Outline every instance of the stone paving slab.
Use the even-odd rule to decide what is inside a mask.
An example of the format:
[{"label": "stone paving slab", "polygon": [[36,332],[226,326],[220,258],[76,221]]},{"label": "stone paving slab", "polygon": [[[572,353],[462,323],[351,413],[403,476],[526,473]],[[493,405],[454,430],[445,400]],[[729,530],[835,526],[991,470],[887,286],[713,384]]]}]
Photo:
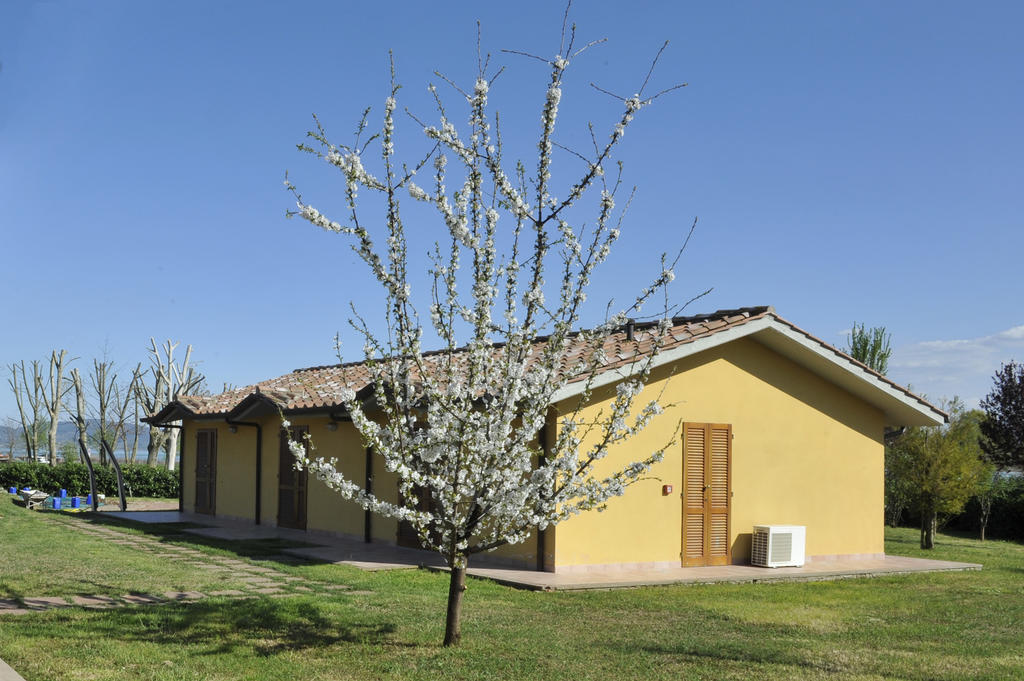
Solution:
[{"label": "stone paving slab", "polygon": [[110,597],[98,595],[92,596],[83,596],[77,595],[72,597],[72,604],[92,609],[107,609],[121,607],[125,604],[116,599]]},{"label": "stone paving slab", "polygon": [[125,603],[141,605],[163,603],[164,599],[156,595],[142,594],[127,594],[120,597]]},{"label": "stone paving slab", "polygon": [[47,609],[69,607],[69,604],[65,598],[61,597],[31,597],[22,599],[25,607],[31,610],[42,610]]},{"label": "stone paving slab", "polygon": [[211,591],[208,595],[212,597],[231,596],[241,596],[246,595],[244,591],[232,589],[226,589],[228,590]]},{"label": "stone paving slab", "polygon": [[176,601],[199,600],[205,598],[204,594],[200,592],[190,591],[167,591],[162,595],[169,600]]}]

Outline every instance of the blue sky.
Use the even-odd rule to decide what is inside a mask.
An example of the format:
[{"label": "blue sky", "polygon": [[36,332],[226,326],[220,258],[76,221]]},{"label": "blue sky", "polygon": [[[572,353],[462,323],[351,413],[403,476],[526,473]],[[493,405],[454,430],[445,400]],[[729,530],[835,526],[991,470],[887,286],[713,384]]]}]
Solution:
[{"label": "blue sky", "polygon": [[[341,330],[347,358],[358,358],[361,341],[345,328],[349,301],[372,317],[378,298],[344,240],[283,216],[292,203],[281,182],[287,169],[310,201],[330,206],[341,192],[336,174],[295,150],[316,112],[342,142],[368,104],[379,108],[387,94],[387,52],[395,50],[403,105],[429,117],[425,88],[435,68],[468,85],[475,74],[475,20],[482,21],[484,45],[507,70],[493,87],[491,101],[508,114],[508,146],[529,157],[547,77],[540,62],[498,53],[504,47],[552,57],[557,51],[562,10],[547,2],[492,3],[383,3],[125,2],[5,2],[0,9],[0,302],[0,363],[40,357],[65,346],[84,366],[105,350],[124,366],[144,359],[149,336],[190,342],[212,387],[240,385],[334,359],[331,338]],[[590,300],[626,299],[658,265],[659,251],[676,245],[695,216],[700,227],[679,268],[673,294],[680,300],[711,286],[715,289],[690,312],[766,303],[814,335],[841,346],[853,321],[886,326],[894,336],[891,377],[935,398],[959,394],[971,404],[984,395],[999,361],[1024,358],[1023,193],[1024,5],[1014,2],[703,3],[577,2],[572,11],[581,39],[609,38],[574,65],[564,90],[559,139],[575,144],[587,120],[607,125],[618,109],[586,83],[625,93],[635,91],[660,43],[670,40],[653,85],[690,84],[640,114],[622,148],[627,181],[640,189],[622,237]],[[421,143],[410,120],[399,121],[399,154]],[[8,390],[0,390],[0,417],[16,413]],[[572,160],[562,157],[553,172],[572,170]]]}]

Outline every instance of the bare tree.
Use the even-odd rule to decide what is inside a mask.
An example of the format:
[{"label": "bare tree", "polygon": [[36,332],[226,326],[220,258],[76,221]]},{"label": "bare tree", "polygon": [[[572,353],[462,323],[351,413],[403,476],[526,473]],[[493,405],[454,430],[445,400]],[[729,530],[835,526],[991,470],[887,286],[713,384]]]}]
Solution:
[{"label": "bare tree", "polygon": [[94,414],[98,427],[97,437],[99,441],[99,449],[100,465],[106,465],[106,451],[101,443],[105,442],[112,445],[113,434],[108,422],[108,415],[111,409],[111,402],[117,377],[113,362],[106,359],[101,360],[93,359],[93,369],[90,375],[90,382],[92,390],[96,397]]},{"label": "bare tree", "polygon": [[[160,411],[163,407],[182,396],[197,394],[203,387],[206,378],[191,365],[192,346],[188,344],[183,360],[179,363],[175,363],[173,353],[179,344],[168,340],[161,346],[157,345],[155,339],[151,338],[149,375],[151,384],[139,379],[136,392],[148,417]],[[166,453],[166,467],[170,470],[174,470],[177,453],[179,428],[174,427],[162,429],[150,425],[150,438],[147,461],[148,465],[156,465],[161,447]]]},{"label": "bare tree", "polygon": [[[115,425],[115,441],[120,440],[123,447],[125,461],[134,463],[137,455],[139,435],[139,411],[140,405],[137,387],[142,378],[141,362],[133,370],[131,378],[127,384],[113,384],[113,398]],[[129,450],[129,424],[131,432],[131,447]]]},{"label": "bare tree", "polygon": [[29,460],[35,461],[38,454],[39,444],[42,432],[49,429],[43,417],[42,378],[40,362],[36,359],[31,362],[32,378],[29,379],[25,361],[8,365],[10,376],[8,381],[14,395],[19,412],[21,427],[26,450],[26,455]]},{"label": "bare tree", "polygon": [[52,465],[57,464],[57,432],[61,407],[64,399],[72,387],[64,380],[64,372],[68,365],[73,359],[68,359],[66,350],[61,349],[58,353],[55,349],[51,354],[48,381],[44,386],[41,375],[35,379],[40,388],[43,404],[49,418],[48,441],[49,460]]},{"label": "bare tree", "polygon": [[18,422],[11,418],[7,418],[7,424],[4,430],[5,436],[4,446],[6,450],[6,458],[14,461],[18,438],[17,434]]},{"label": "bare tree", "polygon": [[[109,451],[113,452],[118,439],[123,439],[126,428],[129,406],[133,399],[137,400],[134,394],[134,385],[138,381],[141,371],[141,363],[133,370],[132,379],[128,386],[119,385],[114,363],[108,359],[101,360],[93,360],[94,367],[90,377],[92,391],[96,397],[94,416],[98,424],[97,438],[108,445]],[[106,465],[107,449],[99,445],[100,464]],[[127,458],[127,443],[124,444]]]},{"label": "bare tree", "polygon": [[84,387],[78,370],[76,368],[71,370],[71,386],[75,392],[76,400],[76,412],[70,419],[77,427],[80,452],[88,452],[87,417],[87,404]]}]

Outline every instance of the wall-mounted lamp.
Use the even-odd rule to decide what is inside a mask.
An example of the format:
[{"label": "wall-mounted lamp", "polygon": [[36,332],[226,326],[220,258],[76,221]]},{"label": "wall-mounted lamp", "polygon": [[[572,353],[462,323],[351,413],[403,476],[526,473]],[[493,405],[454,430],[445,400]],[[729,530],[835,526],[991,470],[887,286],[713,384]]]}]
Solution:
[{"label": "wall-mounted lamp", "polygon": [[237,426],[233,425],[229,425],[229,431],[234,434],[235,433],[237,433]]},{"label": "wall-mounted lamp", "polygon": [[338,427],[337,423],[332,421],[327,423],[326,428],[327,430],[332,432],[336,431]]}]

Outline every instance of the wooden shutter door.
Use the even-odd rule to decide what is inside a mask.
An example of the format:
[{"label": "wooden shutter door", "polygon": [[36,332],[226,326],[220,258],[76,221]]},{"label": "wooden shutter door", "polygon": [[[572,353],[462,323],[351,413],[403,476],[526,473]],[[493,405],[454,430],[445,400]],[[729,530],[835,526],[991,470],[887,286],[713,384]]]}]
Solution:
[{"label": "wooden shutter door", "polygon": [[195,479],[196,483],[195,512],[205,514],[215,514],[216,468],[216,431],[210,430],[201,430],[197,432],[196,445],[196,462]]},{"label": "wooden shutter door", "polygon": [[684,424],[682,562],[683,566],[724,565],[731,563],[730,534],[731,464],[731,426],[724,424],[689,424]]},{"label": "wooden shutter door", "polygon": [[309,428],[305,426],[291,426],[290,433],[282,430],[280,438],[279,459],[278,526],[306,530],[307,520],[307,472],[305,468],[301,471],[295,470],[295,459],[288,446],[288,436],[295,440],[302,441]]},{"label": "wooden shutter door", "polygon": [[683,495],[683,547],[682,566],[691,566],[706,565],[705,558],[707,554],[704,528],[706,524],[704,496],[706,474],[706,428],[704,424],[685,424],[684,429],[684,472]]},{"label": "wooden shutter door", "polygon": [[708,565],[728,565],[730,560],[729,532],[730,528],[731,466],[731,429],[730,425],[711,424],[707,427],[710,435],[708,446],[708,467],[710,471],[709,486],[707,497],[708,539]]}]

